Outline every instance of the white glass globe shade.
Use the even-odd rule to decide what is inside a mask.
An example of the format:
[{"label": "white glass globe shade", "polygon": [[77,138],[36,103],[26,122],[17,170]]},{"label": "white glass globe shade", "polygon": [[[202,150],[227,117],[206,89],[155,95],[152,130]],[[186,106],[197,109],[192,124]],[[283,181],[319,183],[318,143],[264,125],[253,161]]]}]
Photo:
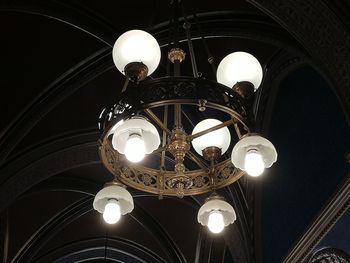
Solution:
[{"label": "white glass globe shade", "polygon": [[148,75],[152,74],[155,70],[160,62],[161,54],[160,48],[158,43],[156,39],[150,34],[144,31],[140,30],[132,30],[126,32],[119,37],[116,41],[114,45],[112,53],[114,62],[117,68],[120,72],[124,74],[124,69],[127,64],[134,62],[141,62],[147,66],[148,70]]},{"label": "white glass globe shade", "polygon": [[218,82],[231,88],[238,82],[244,81],[248,81],[254,85],[254,90],[257,90],[260,85],[262,80],[263,74],[262,68],[259,62],[255,57],[248,53],[244,52],[235,52],[226,56],[220,63],[217,70],[217,80]]},{"label": "white glass globe shade", "polygon": [[103,217],[106,223],[110,224],[114,224],[118,222],[121,216],[120,206],[116,200],[112,199],[113,200],[109,200],[105,206],[103,214]]},{"label": "white glass globe shade", "polygon": [[[156,127],[147,120],[138,116],[133,117],[133,118],[126,120],[120,125],[116,125],[116,128],[112,127],[111,130],[113,130],[112,144],[113,148],[117,150],[120,154],[125,154],[126,144],[131,135],[136,134],[141,135],[144,143],[145,150],[145,154],[150,154],[159,147],[160,143],[160,138]],[[110,130],[108,134],[112,133]]]},{"label": "white glass globe shade", "polygon": [[264,170],[265,167],[264,162],[262,158],[262,156],[259,151],[255,150],[251,150],[247,152],[245,158],[245,163],[244,168],[245,166],[245,171],[251,176],[256,177],[262,174]]},{"label": "white glass globe shade", "polygon": [[128,139],[125,146],[125,155],[128,160],[135,163],[138,162],[140,162],[145,156],[145,145],[144,141],[142,137],[138,135],[131,135]]},{"label": "white glass globe shade", "polygon": [[117,200],[120,210],[121,215],[124,215],[131,212],[133,210],[134,206],[133,199],[130,193],[123,187],[119,185],[109,185],[100,190],[96,195],[94,199],[93,205],[94,209],[98,211],[100,213],[104,213],[105,211],[106,205],[113,200]]},{"label": "white glass globe shade", "polygon": [[[226,152],[230,144],[231,138],[230,133],[227,127],[224,127],[206,134],[196,138],[192,140],[192,144],[195,150],[198,154],[203,155],[202,151],[208,147],[217,147],[221,149],[222,155]],[[197,124],[192,131],[192,135],[213,127],[222,123],[221,121],[214,119],[205,119]]]},{"label": "white glass globe shade", "polygon": [[124,123],[124,120],[123,119],[121,120],[114,125],[109,131],[107,136],[112,135],[110,134],[114,134],[114,133],[118,127]]},{"label": "white glass globe shade", "polygon": [[[217,199],[211,199],[201,206],[198,212],[197,217],[198,222],[204,226],[208,226],[210,230],[212,228],[217,231],[221,228],[221,219],[225,227],[226,226],[233,223],[236,219],[236,214],[233,208],[230,204],[223,200]],[[220,213],[221,215],[216,214],[214,213]]]},{"label": "white glass globe shade", "polygon": [[216,234],[221,232],[224,228],[225,227],[224,220],[222,213],[219,211],[213,211],[209,214],[208,223],[208,227],[211,232]]},{"label": "white glass globe shade", "polygon": [[263,168],[267,168],[272,167],[273,163],[277,161],[277,153],[275,148],[271,142],[265,138],[258,135],[249,135],[245,136],[237,142],[232,151],[231,160],[234,166],[240,169],[245,171],[249,174],[253,176],[263,172]]}]

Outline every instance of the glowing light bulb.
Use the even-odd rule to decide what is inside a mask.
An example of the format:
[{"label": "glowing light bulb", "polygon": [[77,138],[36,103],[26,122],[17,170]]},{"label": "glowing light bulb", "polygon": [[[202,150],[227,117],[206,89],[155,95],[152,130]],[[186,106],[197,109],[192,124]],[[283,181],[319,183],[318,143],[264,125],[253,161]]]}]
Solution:
[{"label": "glowing light bulb", "polygon": [[141,136],[136,134],[133,134],[132,136],[131,134],[127,141],[125,147],[125,155],[128,160],[135,163],[138,162],[140,162],[144,157],[146,152],[145,145],[145,144]]},{"label": "glowing light bulb", "polygon": [[216,234],[221,232],[224,228],[225,227],[223,215],[220,211],[216,210],[210,212],[207,225],[209,229],[211,232]]},{"label": "glowing light bulb", "polygon": [[260,153],[260,152],[254,149],[255,150],[250,150],[246,153],[245,158],[245,165],[244,163],[245,171],[251,176],[256,177],[262,174],[264,170],[265,167],[264,162]]},{"label": "glowing light bulb", "polygon": [[120,207],[120,206],[117,201],[118,200],[112,199],[108,201],[106,205],[103,213],[103,217],[106,223],[110,224],[114,224],[118,222],[121,216]]}]

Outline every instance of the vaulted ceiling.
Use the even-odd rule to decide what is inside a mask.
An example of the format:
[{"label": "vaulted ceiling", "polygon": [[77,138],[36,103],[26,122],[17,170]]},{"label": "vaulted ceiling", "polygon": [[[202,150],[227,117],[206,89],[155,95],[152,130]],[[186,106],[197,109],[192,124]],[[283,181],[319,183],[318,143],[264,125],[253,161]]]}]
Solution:
[{"label": "vaulted ceiling", "polygon": [[[250,52],[259,59],[265,70],[263,85],[255,97],[254,114],[257,130],[273,141],[279,154],[278,163],[258,179],[244,178],[220,191],[234,207],[239,219],[219,236],[214,236],[197,223],[197,212],[206,196],[158,199],[158,197],[130,189],[135,201],[135,210],[113,226],[107,226],[92,206],[93,197],[102,186],[113,177],[101,164],[98,154],[99,131],[96,124],[101,110],[119,96],[125,80],[113,65],[111,49],[116,38],[125,31],[136,28],[146,30],[155,36],[162,48],[162,60],[153,77],[162,76],[165,72],[168,37],[169,1],[153,0],[132,2],[108,1],[1,1],[0,8],[1,55],[0,138],[0,234],[3,262],[240,262],[293,262],[303,262],[311,255],[335,222],[327,224],[319,215],[328,215],[341,223],[344,228],[350,225],[350,215],[346,212],[350,198],[343,187],[349,174],[349,167],[344,156],[349,149],[350,136],[348,123],[350,111],[350,29],[348,14],[350,7],[348,1],[325,1],[287,0],[183,1],[189,21],[193,23],[195,14],[217,64],[228,53],[239,50]],[[192,34],[199,70],[205,78],[214,79],[201,41],[199,28],[192,24]],[[341,231],[324,239],[323,243],[350,252],[347,242],[331,243]],[[314,222],[322,222],[324,233],[306,234]],[[183,66],[183,74],[191,74],[190,63]]]}]

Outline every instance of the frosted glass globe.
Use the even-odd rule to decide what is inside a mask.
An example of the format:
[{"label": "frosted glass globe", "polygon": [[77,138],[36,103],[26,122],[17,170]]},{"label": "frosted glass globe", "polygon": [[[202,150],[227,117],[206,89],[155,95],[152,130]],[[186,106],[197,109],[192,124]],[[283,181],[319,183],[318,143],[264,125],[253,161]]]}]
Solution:
[{"label": "frosted glass globe", "polygon": [[220,211],[213,211],[211,212],[210,212],[208,220],[208,227],[211,232],[216,234],[219,233],[224,229],[225,225],[223,215]]},{"label": "frosted glass globe", "polygon": [[[192,144],[195,150],[198,154],[203,155],[202,150],[208,147],[212,147],[214,146],[220,148],[223,155],[226,152],[230,144],[231,138],[230,133],[227,127],[224,127],[193,139]],[[221,121],[214,119],[205,119],[197,124],[192,131],[192,135],[210,128],[222,123]]]},{"label": "frosted glass globe", "polygon": [[[124,121],[122,124],[118,125],[119,121],[116,125],[114,125],[118,127],[112,127],[108,134],[113,133],[112,141],[112,145],[115,150],[122,154],[125,154],[126,144],[131,135],[142,135],[142,139],[144,144],[145,150],[145,154],[150,154],[159,147],[160,143],[160,139],[157,128],[147,120],[138,116],[132,118]],[[143,152],[143,146],[141,145],[142,148],[140,148]],[[132,141],[128,142],[132,144]]]},{"label": "frosted glass globe", "polygon": [[118,222],[121,216],[120,206],[116,200],[112,199],[113,200],[109,200],[105,206],[104,212],[103,213],[103,217],[106,223],[110,224],[114,224]]},{"label": "frosted glass globe", "polygon": [[244,81],[248,81],[254,85],[254,90],[257,90],[260,85],[262,80],[263,74],[262,68],[259,62],[255,57],[248,53],[244,52],[235,52],[226,56],[220,63],[217,70],[217,80],[218,82],[231,88],[238,82]]},{"label": "frosted glass globe", "polygon": [[140,162],[145,156],[146,152],[145,145],[144,141],[142,137],[138,135],[131,135],[128,139],[125,146],[125,155],[128,160],[135,163],[138,162]]},{"label": "frosted glass globe", "polygon": [[199,210],[197,215],[197,219],[200,224],[208,227],[211,232],[216,233],[220,233],[226,225],[233,224],[236,219],[236,214],[233,208],[230,204],[223,200],[219,199],[215,199],[213,196],[212,199],[210,199],[203,204]]},{"label": "frosted glass globe", "polygon": [[[121,215],[124,215],[131,212],[133,210],[134,206],[133,199],[130,193],[123,187],[119,185],[109,185],[100,190],[96,195],[94,199],[93,205],[94,209],[98,211],[100,213],[104,213],[104,212],[108,213],[109,209],[109,207],[106,211],[106,205],[109,203],[113,203],[117,202]],[[110,206],[113,207],[113,205]]]},{"label": "frosted glass globe", "polygon": [[264,169],[271,167],[273,163],[277,161],[277,153],[275,148],[271,142],[265,138],[258,135],[249,135],[242,138],[237,142],[232,151],[231,160],[234,166],[242,170],[246,171],[249,175],[253,176],[257,176],[263,173]]},{"label": "frosted glass globe", "polygon": [[161,54],[160,48],[158,43],[156,39],[150,34],[144,31],[140,30],[132,30],[126,32],[119,37],[116,41],[114,45],[112,53],[114,62],[117,68],[120,72],[124,74],[124,69],[126,65],[132,62],[141,62],[148,67],[148,75],[152,74],[155,70],[160,62]]},{"label": "frosted glass globe", "polygon": [[265,167],[264,162],[262,158],[262,156],[259,151],[253,150],[251,150],[247,152],[245,156],[245,162],[244,167],[246,172],[251,176],[256,177],[262,174],[264,170]]}]

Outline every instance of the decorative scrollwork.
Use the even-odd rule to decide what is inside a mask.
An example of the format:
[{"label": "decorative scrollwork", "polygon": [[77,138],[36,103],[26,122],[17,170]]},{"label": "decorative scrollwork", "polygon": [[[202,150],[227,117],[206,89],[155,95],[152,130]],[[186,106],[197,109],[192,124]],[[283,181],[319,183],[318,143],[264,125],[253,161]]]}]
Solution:
[{"label": "decorative scrollwork", "polygon": [[[164,168],[155,169],[136,164],[131,164],[112,147],[109,134],[113,126],[120,120],[128,118],[142,111],[148,112],[150,108],[175,104],[173,103],[192,105],[197,108],[199,101],[205,102],[205,108],[212,108],[227,114],[229,119],[227,123],[237,123],[247,130],[248,126],[244,123],[246,111],[240,97],[231,89],[215,82],[200,78],[180,77],[167,77],[153,80],[143,81],[137,85],[133,84],[123,93],[118,102],[101,114],[99,126],[103,132],[101,140],[100,155],[103,163],[119,180],[127,185],[140,190],[160,195],[182,196],[206,193],[213,189],[213,177],[209,175],[208,168],[197,159],[198,157],[192,156],[200,169],[194,170],[186,170],[182,162],[176,163],[174,171],[169,171]],[[228,185],[239,179],[243,175],[242,171],[236,169],[229,159],[215,165],[215,187],[220,188]],[[187,134],[181,130],[173,130],[175,136],[171,137],[172,143],[167,145],[162,151],[167,151],[180,160],[185,157],[189,146]],[[183,156],[177,152],[179,146],[183,147],[180,152]],[[169,127],[162,127],[166,132]]]},{"label": "decorative scrollwork", "polygon": [[[183,188],[179,189],[180,184],[170,184],[165,182],[173,182],[177,177],[174,171],[157,170],[139,165],[135,165],[129,166],[129,163],[125,159],[125,157],[112,149],[112,146],[108,140],[102,143],[100,150],[101,159],[107,169],[119,179],[123,183],[139,190],[160,195],[171,196],[182,196],[202,194],[211,190],[210,178],[206,169],[202,169],[190,171],[186,171],[184,175],[190,181],[186,181]],[[217,176],[216,187],[221,188],[233,183],[241,177],[244,173],[233,166],[230,160],[226,160],[216,166],[216,172]]]},{"label": "decorative scrollwork", "polygon": [[112,125],[122,118],[127,118],[135,114],[140,110],[154,106],[158,106],[167,104],[176,100],[184,104],[198,105],[198,98],[207,101],[206,106],[209,107],[217,108],[230,114],[235,114],[238,116],[246,117],[246,112],[243,101],[233,90],[225,86],[209,80],[203,79],[196,79],[188,77],[166,77],[153,80],[143,81],[139,85],[130,87],[122,95],[118,102],[103,112],[100,117],[99,124],[100,129],[104,131],[106,127]]}]

